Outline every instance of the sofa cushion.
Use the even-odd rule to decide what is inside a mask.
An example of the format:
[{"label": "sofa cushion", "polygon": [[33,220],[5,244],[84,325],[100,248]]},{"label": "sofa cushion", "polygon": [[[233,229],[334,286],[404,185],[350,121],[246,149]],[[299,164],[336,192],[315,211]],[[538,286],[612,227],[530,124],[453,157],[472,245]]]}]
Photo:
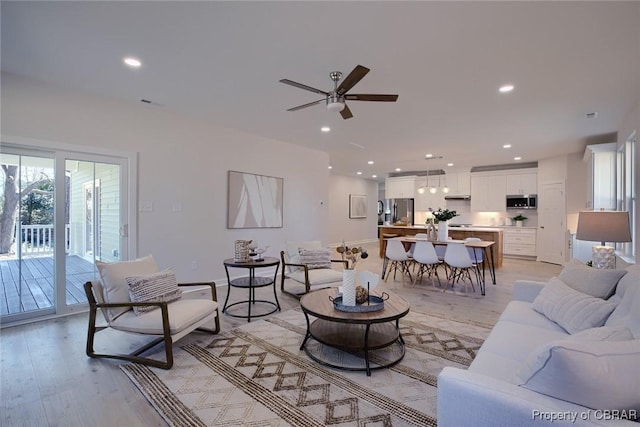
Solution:
[{"label": "sofa cushion", "polygon": [[636,338],[640,338],[640,266],[629,268],[629,273],[622,278],[618,284],[616,294],[609,300],[619,302],[616,308],[608,319],[605,325],[610,326],[625,326],[629,328]]},{"label": "sofa cushion", "polygon": [[557,323],[569,333],[575,333],[585,329],[602,326],[616,306],[617,304],[579,292],[565,285],[560,279],[553,277],[543,289],[533,302],[532,306],[534,310],[544,315],[551,320]]},{"label": "sofa cushion", "polygon": [[640,382],[637,378],[637,374],[640,370],[640,340],[608,341],[594,341],[572,337],[554,341],[541,346],[533,353],[516,373],[515,383],[529,389],[549,396],[595,409],[618,410],[640,409]]},{"label": "sofa cushion", "polygon": [[501,319],[493,329],[487,339],[481,347],[469,368],[470,371],[487,375],[491,377],[507,381],[511,381],[517,369],[536,348],[545,343],[568,336],[566,332],[559,327],[555,329],[542,328]]},{"label": "sofa cushion", "polygon": [[627,272],[626,270],[606,269],[598,269],[587,266],[576,260],[573,260],[564,267],[558,277],[566,285],[580,292],[599,298],[609,298],[613,293],[618,282]]},{"label": "sofa cushion", "polygon": [[[295,264],[299,264],[301,263],[299,250],[304,249],[323,249],[320,241],[287,241],[286,244],[286,250],[288,261]],[[301,270],[301,267],[289,266],[289,272],[292,272]]]},{"label": "sofa cushion", "polygon": [[521,301],[511,301],[507,306],[500,317],[500,321],[504,320],[512,322],[549,330],[561,332],[566,335],[566,331],[559,325],[545,316],[545,315],[533,310],[532,303]]},{"label": "sofa cushion", "polygon": [[[174,272],[170,269],[148,275],[132,276],[126,277],[126,281],[129,287],[129,295],[132,302],[170,302],[181,298],[182,292],[178,286]],[[156,306],[133,307],[134,314],[138,315],[159,308]]]},{"label": "sofa cushion", "polygon": [[329,249],[306,249],[302,248],[299,250],[300,258],[300,263],[307,265],[308,269],[320,269],[331,268],[331,257]]},{"label": "sofa cushion", "polygon": [[[112,303],[130,302],[129,292],[129,288],[126,282],[126,277],[140,275],[145,275],[158,272],[158,267],[153,257],[151,255],[135,260],[110,263],[96,261],[95,264],[99,271],[103,286],[104,293],[103,294],[105,302]],[[108,312],[111,318],[115,317],[131,309],[124,306],[124,308],[110,308]]]}]

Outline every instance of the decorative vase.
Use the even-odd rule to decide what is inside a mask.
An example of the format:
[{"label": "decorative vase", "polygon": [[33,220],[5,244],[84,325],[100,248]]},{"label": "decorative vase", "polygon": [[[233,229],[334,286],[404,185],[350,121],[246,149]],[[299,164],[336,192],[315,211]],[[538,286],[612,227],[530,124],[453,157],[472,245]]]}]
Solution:
[{"label": "decorative vase", "polygon": [[342,301],[343,305],[350,306],[356,306],[356,271],[352,269],[344,269],[343,272],[342,295]]},{"label": "decorative vase", "polygon": [[516,220],[516,227],[521,227],[523,226],[523,222],[525,221],[518,220],[517,222]]},{"label": "decorative vase", "polygon": [[446,242],[448,239],[448,223],[445,221],[440,221],[438,224],[438,241]]}]

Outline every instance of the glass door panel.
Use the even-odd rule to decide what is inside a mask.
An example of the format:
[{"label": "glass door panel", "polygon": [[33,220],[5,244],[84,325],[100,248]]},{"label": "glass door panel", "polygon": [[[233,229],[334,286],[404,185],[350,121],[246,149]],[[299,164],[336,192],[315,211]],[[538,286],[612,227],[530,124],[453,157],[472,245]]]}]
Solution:
[{"label": "glass door panel", "polygon": [[51,314],[55,312],[55,237],[54,228],[55,182],[54,161],[53,157],[26,155],[18,151],[7,151],[0,152],[0,313],[3,318],[19,320],[37,315]]},{"label": "glass door panel", "polygon": [[120,228],[121,224],[121,165],[88,161],[66,159],[65,164],[65,171],[68,181],[68,244],[66,250],[66,305],[87,303],[82,287],[84,283],[97,277],[95,266],[95,260],[111,262],[120,260],[121,248]]}]

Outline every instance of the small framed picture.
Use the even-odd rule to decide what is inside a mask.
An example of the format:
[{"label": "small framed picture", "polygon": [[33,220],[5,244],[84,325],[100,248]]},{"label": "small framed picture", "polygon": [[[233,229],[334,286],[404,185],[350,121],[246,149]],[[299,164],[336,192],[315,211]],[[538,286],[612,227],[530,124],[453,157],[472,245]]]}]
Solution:
[{"label": "small framed picture", "polygon": [[355,219],[360,218],[366,218],[367,214],[367,195],[361,195],[349,194],[349,218]]}]

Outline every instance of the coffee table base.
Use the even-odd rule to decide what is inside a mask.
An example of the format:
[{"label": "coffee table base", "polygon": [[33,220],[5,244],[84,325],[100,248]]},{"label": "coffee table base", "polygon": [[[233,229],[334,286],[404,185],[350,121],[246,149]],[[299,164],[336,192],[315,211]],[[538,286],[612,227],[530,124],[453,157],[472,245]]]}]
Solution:
[{"label": "coffee table base", "polygon": [[[398,363],[404,358],[405,352],[404,342],[399,332],[397,323],[390,322],[371,324],[350,324],[338,323],[321,319],[317,319],[308,325],[308,331],[300,348],[313,360],[323,365],[338,369],[352,371],[366,371],[368,377],[373,370],[388,368]],[[313,341],[308,340],[313,337]]]}]

